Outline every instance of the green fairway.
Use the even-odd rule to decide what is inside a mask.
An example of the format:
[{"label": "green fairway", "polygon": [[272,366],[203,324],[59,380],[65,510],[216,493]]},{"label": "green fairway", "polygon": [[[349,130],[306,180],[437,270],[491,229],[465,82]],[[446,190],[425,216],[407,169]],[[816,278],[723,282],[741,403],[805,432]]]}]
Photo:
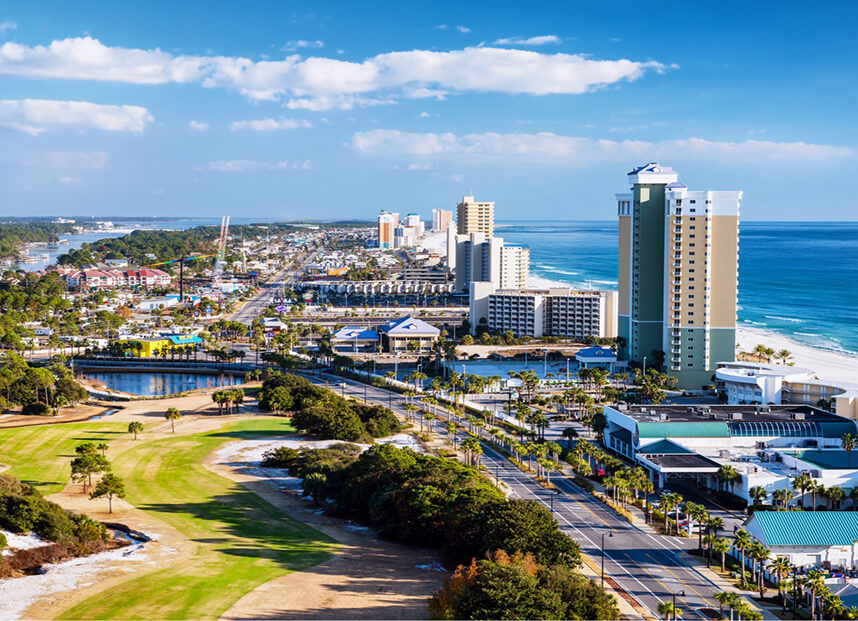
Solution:
[{"label": "green fairway", "polygon": [[94,422],[92,423],[75,423],[0,429],[0,462],[11,467],[6,473],[32,484],[44,494],[51,494],[61,491],[70,480],[70,461],[75,456],[74,447],[86,441],[99,442],[108,442],[123,437],[128,437],[126,423]]},{"label": "green fairway", "polygon": [[[291,571],[306,568],[326,560],[337,547],[334,541],[310,527],[287,516],[244,487],[203,468],[202,460],[227,441],[292,433],[287,421],[268,419],[239,420],[213,432],[147,441],[144,436],[113,460],[114,471],[126,480],[127,501],[167,522],[197,544],[192,557],[142,577],[133,578],[84,601],[62,614],[61,618],[159,619],[215,619],[245,594],[261,584]],[[39,483],[45,493],[61,489],[68,479],[68,462],[77,442],[113,438],[125,433],[126,425],[105,423],[80,424],[0,430],[0,461],[12,466],[11,474]]]}]

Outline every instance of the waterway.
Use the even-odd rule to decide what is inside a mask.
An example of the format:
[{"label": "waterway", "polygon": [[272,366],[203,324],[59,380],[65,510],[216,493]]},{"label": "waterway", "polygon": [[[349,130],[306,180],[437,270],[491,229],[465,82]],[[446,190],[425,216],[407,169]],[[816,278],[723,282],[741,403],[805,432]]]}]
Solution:
[{"label": "waterway", "polygon": [[219,375],[188,373],[150,372],[119,372],[87,371],[83,370],[80,376],[100,383],[112,390],[140,396],[163,396],[197,389],[223,387],[239,384],[244,380],[241,376],[224,374]]}]

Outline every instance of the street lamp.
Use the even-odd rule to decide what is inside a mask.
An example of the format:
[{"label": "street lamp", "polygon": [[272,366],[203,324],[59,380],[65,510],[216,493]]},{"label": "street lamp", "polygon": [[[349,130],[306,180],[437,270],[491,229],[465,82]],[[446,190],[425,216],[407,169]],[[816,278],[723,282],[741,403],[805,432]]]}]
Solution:
[{"label": "street lamp", "polygon": [[685,597],[685,591],[680,589],[679,593],[675,593],[675,591],[672,595],[673,605],[673,615],[674,621],[677,621],[676,604],[676,598],[678,594],[681,597]]},{"label": "street lamp", "polygon": [[646,362],[647,358],[645,355],[643,358],[643,366],[642,373],[645,378],[646,372]]},{"label": "street lamp", "polygon": [[[604,589],[605,562],[605,539],[606,533],[602,531],[601,538],[601,588]],[[608,531],[607,533],[608,539],[613,537],[612,531]]]}]

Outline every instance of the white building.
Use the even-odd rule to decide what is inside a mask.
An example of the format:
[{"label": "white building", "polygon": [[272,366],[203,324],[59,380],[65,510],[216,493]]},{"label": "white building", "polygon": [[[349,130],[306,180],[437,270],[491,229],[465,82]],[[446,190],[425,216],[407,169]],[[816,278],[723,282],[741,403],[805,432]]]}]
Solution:
[{"label": "white building", "polygon": [[514,335],[535,337],[552,336],[582,339],[588,336],[601,337],[616,337],[617,322],[616,315],[616,292],[606,291],[577,291],[565,288],[541,290],[533,289],[497,289],[492,282],[472,282],[470,290],[470,311],[469,320],[474,332],[479,325],[485,324],[489,330],[499,332],[511,331]]},{"label": "white building", "polygon": [[452,222],[452,211],[450,210],[432,209],[432,231],[437,233],[440,232],[447,232]]},{"label": "white building", "polygon": [[784,365],[744,362],[720,362],[716,374],[716,384],[726,395],[728,404],[754,403],[765,404],[802,404],[815,405],[821,400],[830,401],[833,409],[837,414],[849,418],[858,419],[858,384],[822,380],[810,369]]},{"label": "white building", "polygon": [[773,557],[785,556],[793,566],[804,569],[824,567],[830,569],[851,570],[858,567],[858,511],[757,511],[743,524],[748,533],[771,551]]},{"label": "white building", "polygon": [[500,285],[500,289],[517,289],[526,287],[529,275],[529,247],[524,245],[516,244],[505,244],[501,246]]}]

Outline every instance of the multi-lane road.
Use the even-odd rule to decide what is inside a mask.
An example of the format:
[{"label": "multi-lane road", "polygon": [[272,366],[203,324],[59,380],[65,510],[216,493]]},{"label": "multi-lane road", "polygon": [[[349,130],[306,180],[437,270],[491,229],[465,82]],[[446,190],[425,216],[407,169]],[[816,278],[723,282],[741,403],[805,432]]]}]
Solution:
[{"label": "multi-lane road", "polygon": [[[489,472],[510,489],[513,496],[536,501],[553,510],[555,517],[563,530],[579,544],[583,552],[599,565],[602,561],[602,542],[604,537],[604,565],[606,578],[633,600],[637,609],[656,617],[659,603],[671,600],[676,594],[676,602],[686,618],[718,618],[718,605],[712,595],[720,589],[694,567],[684,562],[683,553],[696,545],[697,539],[682,539],[655,535],[628,522],[568,479],[556,476],[551,480],[561,492],[553,492],[539,484],[529,475],[517,467],[485,441],[483,463]],[[311,377],[311,379],[352,397],[390,406],[401,416],[406,416],[401,395],[382,389],[334,376]]]}]

